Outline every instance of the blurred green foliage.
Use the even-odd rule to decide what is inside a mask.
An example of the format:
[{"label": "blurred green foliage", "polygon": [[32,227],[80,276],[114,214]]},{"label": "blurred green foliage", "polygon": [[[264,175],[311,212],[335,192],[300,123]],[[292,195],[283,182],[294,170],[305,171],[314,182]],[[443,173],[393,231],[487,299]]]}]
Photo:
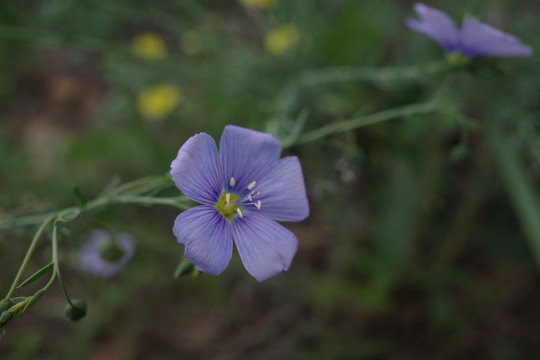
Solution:
[{"label": "blurred green foliage", "polygon": [[[0,341],[0,357],[12,359],[122,359],[175,358],[204,359],[530,359],[540,356],[536,335],[540,281],[534,259],[540,252],[538,179],[540,175],[539,93],[540,63],[533,58],[499,60],[499,73],[456,73],[443,94],[443,108],[434,113],[408,116],[286,149],[302,161],[313,213],[305,223],[289,225],[301,244],[290,271],[259,285],[246,274],[237,255],[221,277],[173,278],[183,251],[171,231],[177,209],[116,206],[62,230],[61,249],[64,279],[74,297],[88,301],[88,317],[75,324],[63,319],[61,289],[55,288],[18,321],[12,321]],[[443,50],[427,37],[408,31],[402,21],[412,14],[412,2],[365,0],[280,0],[266,10],[246,7],[235,1],[189,0],[152,1],[56,0],[41,2],[11,0],[0,2],[0,141],[0,216],[71,206],[78,202],[71,189],[76,185],[85,198],[93,198],[114,179],[126,181],[167,171],[181,144],[195,133],[204,131],[217,138],[227,123],[273,132],[283,140],[295,129],[303,132],[382,110],[425,101],[443,85],[446,76],[439,71],[421,76],[385,78],[377,67],[424,66],[444,59]],[[539,2],[530,0],[481,0],[446,2],[441,0],[428,3],[449,13],[458,22],[467,12],[520,38],[540,50]],[[137,254],[125,272],[110,280],[92,279],[77,268],[77,251],[87,231],[103,224],[116,231],[131,233],[137,240]],[[0,291],[6,292],[35,228],[0,233]],[[146,118],[139,112],[139,94],[161,83],[175,86],[181,95],[173,110],[157,118]],[[284,24],[294,25],[300,40],[279,56],[264,48],[265,35]],[[167,50],[163,59],[149,60],[136,56],[132,41],[140,33],[153,33],[164,41]],[[342,67],[367,68],[368,80],[317,82],[308,72]],[[48,263],[49,243],[44,241],[28,274]],[[301,74],[315,83],[300,87]],[[191,47],[185,46],[187,32]]]}]

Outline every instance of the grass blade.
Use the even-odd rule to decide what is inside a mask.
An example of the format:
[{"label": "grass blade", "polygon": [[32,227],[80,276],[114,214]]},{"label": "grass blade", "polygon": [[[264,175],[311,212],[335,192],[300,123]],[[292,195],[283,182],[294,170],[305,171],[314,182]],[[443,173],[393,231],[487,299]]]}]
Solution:
[{"label": "grass blade", "polygon": [[495,125],[491,125],[488,129],[487,133],[495,159],[500,171],[506,189],[517,214],[519,220],[532,249],[534,258],[538,267],[540,268],[540,206],[536,191],[524,165],[519,157],[517,150],[513,144],[502,136],[500,128]]}]

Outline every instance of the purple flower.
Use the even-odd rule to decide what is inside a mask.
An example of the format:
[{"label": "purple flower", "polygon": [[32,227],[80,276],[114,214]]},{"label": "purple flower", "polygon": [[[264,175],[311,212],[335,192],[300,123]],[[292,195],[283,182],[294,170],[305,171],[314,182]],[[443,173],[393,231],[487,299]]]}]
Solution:
[{"label": "purple flower", "polygon": [[79,254],[80,266],[84,272],[100,277],[108,278],[113,276],[123,269],[127,263],[133,256],[135,251],[134,240],[129,234],[120,234],[116,235],[113,241],[109,232],[102,230],[94,230],[88,235],[89,239],[82,247]]},{"label": "purple flower", "polygon": [[181,147],[176,158],[171,165],[171,173],[176,186],[189,198],[202,204],[182,213],[176,218],[173,231],[180,243],[185,245],[185,257],[194,263],[197,269],[211,275],[219,275],[227,266],[232,256],[233,238],[243,263],[248,272],[260,282],[288,269],[297,250],[297,240],[294,234],[275,221],[301,221],[309,215],[309,207],[300,163],[297,157],[291,156],[280,159],[281,143],[271,135],[235,126],[228,125],[222,134],[219,153],[214,140],[206,133],[195,134]]},{"label": "purple flower", "polygon": [[445,12],[432,8],[420,3],[415,3],[414,8],[420,17],[420,21],[413,19],[407,19],[406,24],[412,30],[424,33],[440,44],[443,48],[449,52],[460,52],[465,58],[472,58],[482,56],[507,56],[524,57],[531,56],[533,51],[530,46],[522,44],[520,40],[512,35],[506,33],[474,19],[465,19],[460,30]]}]

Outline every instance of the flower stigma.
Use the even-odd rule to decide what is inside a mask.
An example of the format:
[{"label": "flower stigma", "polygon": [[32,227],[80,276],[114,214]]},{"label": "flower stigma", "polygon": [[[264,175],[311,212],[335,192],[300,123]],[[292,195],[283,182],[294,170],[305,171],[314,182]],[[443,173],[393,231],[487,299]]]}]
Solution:
[{"label": "flower stigma", "polygon": [[[239,199],[239,196],[226,192],[222,192],[221,196],[215,206],[216,210],[222,215],[226,218],[226,220],[230,221],[236,216],[241,214],[240,205],[236,203]],[[240,212],[237,211],[240,210]]]},{"label": "flower stigma", "polygon": [[[216,210],[229,221],[230,221],[237,216],[244,218],[243,207],[249,205],[253,205],[258,210],[262,209],[261,208],[262,201],[252,199],[260,195],[260,192],[251,191],[246,195],[230,193],[224,190],[221,194],[215,205]],[[248,190],[252,190],[256,186],[256,181],[252,181],[247,187]],[[229,184],[232,188],[235,184],[235,180],[231,177]]]}]

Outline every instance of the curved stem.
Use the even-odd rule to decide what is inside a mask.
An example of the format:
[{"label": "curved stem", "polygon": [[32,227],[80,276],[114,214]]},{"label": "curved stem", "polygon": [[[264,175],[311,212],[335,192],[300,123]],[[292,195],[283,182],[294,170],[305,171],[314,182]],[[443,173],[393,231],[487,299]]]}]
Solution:
[{"label": "curved stem", "polygon": [[283,90],[278,97],[277,102],[277,116],[279,120],[275,132],[279,133],[284,122],[289,118],[289,114],[298,100],[300,91],[305,87],[352,81],[364,81],[383,82],[415,79],[427,75],[448,71],[449,68],[446,62],[433,62],[433,63],[401,67],[374,68],[372,67],[335,67],[311,70],[306,71],[293,78]]},{"label": "curved stem", "polygon": [[9,291],[5,298],[5,299],[9,299],[12,295],[16,288],[32,255],[39,240],[50,223],[56,219],[56,216],[51,216],[46,220],[38,230],[33,239],[28,249],[24,259],[13,282]]},{"label": "curved stem", "polygon": [[284,149],[293,145],[305,143],[319,139],[329,135],[347,131],[382,122],[399,117],[408,116],[415,114],[428,113],[433,111],[437,108],[437,104],[434,102],[429,102],[425,103],[420,103],[404,106],[382,111],[368,115],[355,118],[340,123],[330,124],[308,132],[300,136],[294,141],[283,142],[283,147]]},{"label": "curved stem", "polygon": [[282,142],[282,148],[284,149],[296,144],[300,144],[316,140],[332,134],[348,131],[362,127],[382,122],[399,117],[408,116],[416,114],[427,113],[434,111],[441,107],[441,99],[452,83],[452,76],[448,75],[432,96],[426,102],[411,104],[378,112],[368,115],[353,118],[343,122],[326,125],[303,134],[295,139],[290,137]]},{"label": "curved stem", "polygon": [[52,254],[54,266],[54,271],[61,287],[63,293],[68,303],[72,306],[73,305],[69,296],[66,288],[61,276],[59,265],[58,252],[58,225],[56,222],[53,227],[52,248]]},{"label": "curved stem", "polygon": [[132,181],[124,184],[114,189],[102,194],[97,198],[88,202],[80,208],[76,207],[67,208],[60,211],[56,210],[37,215],[32,215],[17,217],[0,221],[0,231],[20,226],[29,226],[38,224],[51,217],[56,217],[63,213],[70,212],[75,212],[80,210],[81,214],[100,211],[112,204],[130,204],[153,205],[166,205],[185,210],[189,209],[189,206],[181,203],[190,201],[187,197],[183,196],[169,197],[162,197],[142,196],[142,194],[148,194],[164,188],[168,184],[172,184],[169,174],[165,175],[151,176]]}]

